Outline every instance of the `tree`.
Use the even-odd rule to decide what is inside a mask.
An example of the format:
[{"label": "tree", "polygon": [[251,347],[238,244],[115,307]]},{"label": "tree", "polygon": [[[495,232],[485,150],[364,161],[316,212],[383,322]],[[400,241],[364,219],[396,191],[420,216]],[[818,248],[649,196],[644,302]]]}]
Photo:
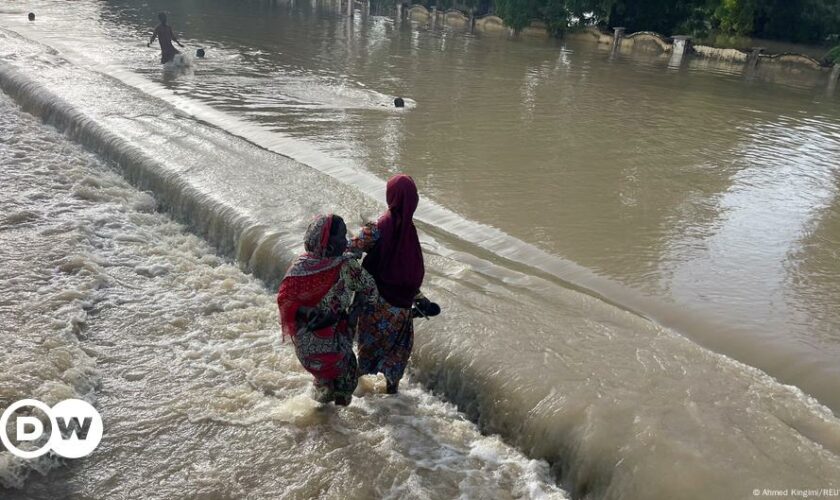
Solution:
[{"label": "tree", "polygon": [[547,0],[495,0],[495,13],[504,20],[506,24],[515,30],[520,30],[529,24],[530,20],[536,18],[538,15],[540,4]]},{"label": "tree", "polygon": [[685,34],[702,36],[713,31],[724,33],[786,40],[796,42],[821,42],[833,34],[840,34],[840,0],[495,0],[495,12],[511,27],[518,30],[526,26],[533,19],[543,20],[554,33],[562,31],[572,23],[587,19],[599,20],[613,26],[625,26],[630,31],[655,31],[666,35]]},{"label": "tree", "polygon": [[755,22],[759,9],[759,0],[722,0],[713,13],[713,18],[721,32],[742,35],[753,34],[755,27]]}]

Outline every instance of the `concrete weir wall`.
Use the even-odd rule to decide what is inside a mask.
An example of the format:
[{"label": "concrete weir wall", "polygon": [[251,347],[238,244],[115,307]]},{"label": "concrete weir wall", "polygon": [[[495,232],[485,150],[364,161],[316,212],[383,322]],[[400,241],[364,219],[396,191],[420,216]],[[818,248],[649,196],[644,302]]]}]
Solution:
[{"label": "concrete weir wall", "polygon": [[628,47],[632,48],[638,45],[656,46],[662,50],[668,52],[672,50],[672,45],[668,40],[668,39],[654,32],[644,31],[625,35],[622,41],[622,47]]},{"label": "concrete weir wall", "polygon": [[748,69],[755,70],[759,65],[773,67],[797,73],[805,71],[813,71],[828,75],[834,74],[831,66],[824,65],[810,56],[795,53],[765,54],[763,48],[758,47],[747,50],[731,48],[722,48],[699,44],[692,44],[689,37],[682,36],[666,37],[658,33],[645,31],[628,34],[624,34],[624,28],[614,28],[614,34],[605,33],[593,28],[588,28],[584,31],[567,34],[565,38],[589,41],[612,46],[614,50],[625,52],[636,50],[652,50],[671,54],[669,65],[681,64],[683,57],[691,56],[713,60],[744,63]]},{"label": "concrete weir wall", "polygon": [[493,15],[487,15],[476,19],[476,29],[487,32],[502,32],[508,30],[502,19]]},{"label": "concrete weir wall", "polygon": [[[437,11],[434,7],[431,11],[422,5],[413,5],[409,10],[409,20],[422,24],[481,31],[487,33],[512,33],[512,29],[506,25],[500,17],[493,15],[486,15],[478,18],[456,9],[450,9],[444,12]],[[544,22],[537,20],[532,20],[529,25],[522,29],[519,33],[526,36],[548,38],[550,35]]]},{"label": "concrete weir wall", "polygon": [[470,26],[470,18],[460,11],[455,9],[451,9],[446,11],[443,15],[443,21],[445,25],[455,27],[459,27],[461,28]]},{"label": "concrete weir wall", "polygon": [[[493,15],[488,15],[477,18],[470,14],[468,14],[456,9],[450,9],[444,12],[439,11],[435,8],[429,9],[422,5],[416,4],[409,7],[407,16],[409,20],[419,24],[433,26],[441,26],[472,31],[474,30],[486,33],[506,33],[510,31],[501,18]],[[543,34],[547,36],[544,26],[543,27]],[[539,28],[535,28],[538,32]]]}]

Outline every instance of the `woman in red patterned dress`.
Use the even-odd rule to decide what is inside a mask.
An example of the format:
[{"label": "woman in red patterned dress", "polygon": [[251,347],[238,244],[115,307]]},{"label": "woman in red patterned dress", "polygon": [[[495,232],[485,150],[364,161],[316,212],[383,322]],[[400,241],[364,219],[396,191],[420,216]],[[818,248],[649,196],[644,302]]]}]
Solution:
[{"label": "woman in red patterned dress", "polygon": [[352,303],[354,291],[364,301],[375,303],[378,295],[375,282],[356,260],[343,254],[347,246],[346,227],[342,218],[334,215],[318,216],[310,225],[305,236],[305,253],[290,267],[279,288],[277,299],[283,336],[292,339],[297,357],[305,369],[315,377],[316,399],[323,403],[333,401],[338,405],[349,405],[357,383],[357,362],[353,350],[353,337],[347,321],[347,310]]}]

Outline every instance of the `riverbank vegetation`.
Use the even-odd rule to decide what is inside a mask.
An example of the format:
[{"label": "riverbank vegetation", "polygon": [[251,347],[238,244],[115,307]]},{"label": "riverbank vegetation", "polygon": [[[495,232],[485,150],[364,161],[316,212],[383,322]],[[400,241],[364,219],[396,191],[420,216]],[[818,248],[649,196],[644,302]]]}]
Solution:
[{"label": "riverbank vegetation", "polygon": [[492,12],[500,17],[514,29],[524,28],[533,20],[543,21],[555,34],[595,23],[602,26],[625,26],[628,32],[641,31],[653,31],[668,35],[688,35],[703,39],[715,35],[737,35],[799,43],[822,44],[831,42],[836,45],[840,36],[840,1],[834,0],[438,0],[437,8],[464,7],[480,14]]},{"label": "riverbank vegetation", "polygon": [[829,64],[840,64],[840,44],[832,49],[825,55],[824,59],[824,63]]}]

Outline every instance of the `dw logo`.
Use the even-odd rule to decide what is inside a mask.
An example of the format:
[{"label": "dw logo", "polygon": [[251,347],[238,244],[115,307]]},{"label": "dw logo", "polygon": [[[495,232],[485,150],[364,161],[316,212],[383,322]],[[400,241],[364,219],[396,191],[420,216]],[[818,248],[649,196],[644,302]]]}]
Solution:
[{"label": "dw logo", "polygon": [[[103,426],[101,417],[95,408],[85,401],[77,399],[70,399],[59,402],[51,408],[40,401],[32,399],[24,399],[16,402],[6,409],[0,418],[0,441],[13,455],[26,459],[36,458],[47,453],[51,450],[64,458],[80,458],[88,455],[98,446],[103,434]],[[33,450],[22,450],[13,444],[7,433],[9,420],[17,410],[24,407],[32,407],[41,411],[48,417],[51,427],[49,439],[40,448]],[[17,442],[35,442],[45,433],[44,425],[40,419],[34,416],[17,416],[15,428]]]}]

